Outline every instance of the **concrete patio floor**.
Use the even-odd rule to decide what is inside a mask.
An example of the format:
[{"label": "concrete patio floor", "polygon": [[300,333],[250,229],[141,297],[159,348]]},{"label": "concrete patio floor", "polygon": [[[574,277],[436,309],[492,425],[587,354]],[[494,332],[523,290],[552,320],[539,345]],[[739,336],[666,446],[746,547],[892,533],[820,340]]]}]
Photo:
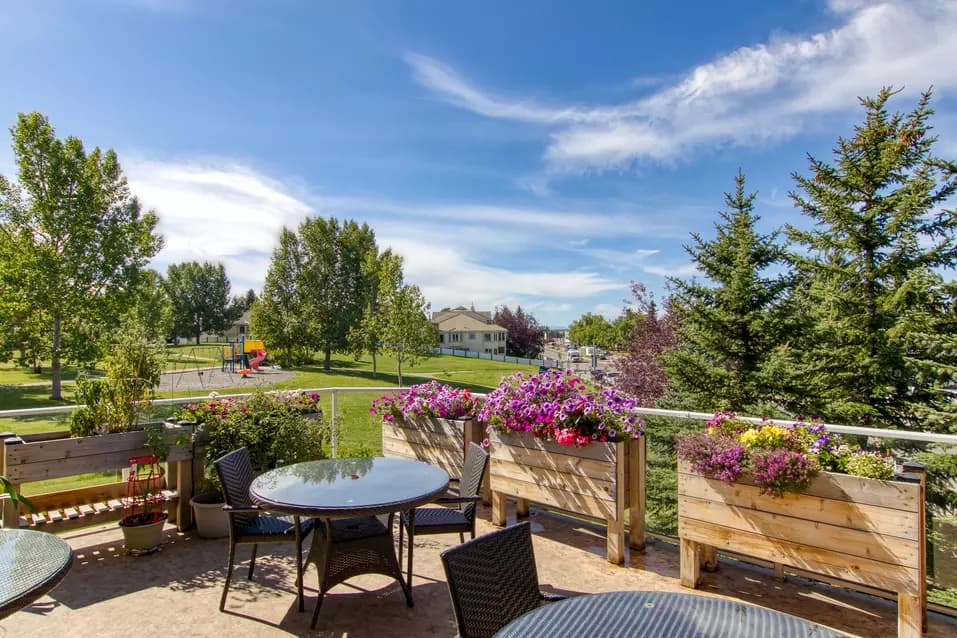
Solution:
[{"label": "concrete patio floor", "polygon": [[[319,636],[360,638],[370,636],[455,636],[456,629],[438,552],[458,541],[457,535],[431,536],[417,539],[413,587],[415,608],[407,609],[397,583],[380,576],[363,576],[333,589],[324,601],[317,632],[310,632],[308,626],[315,599],[316,573],[311,566],[306,573],[306,613],[297,612],[292,554],[284,544],[260,551],[254,582],[244,580],[249,547],[237,549],[238,563],[225,614],[218,611],[227,552],[226,540],[201,540],[192,533],[167,532],[167,543],[155,554],[135,558],[124,554],[120,529],[110,526],[66,535],[77,556],[71,571],[55,590],[29,607],[0,622],[0,636],[117,636],[165,634],[184,636]],[[624,568],[605,562],[603,530],[533,509],[534,549],[543,590],[568,594],[623,590],[683,591],[678,582],[678,553],[675,545],[651,540],[645,553],[633,552]],[[700,594],[721,596],[794,614],[856,637],[896,636],[896,603],[794,577],[779,583],[771,571],[723,559],[720,571],[704,574]],[[928,638],[957,636],[957,622],[931,612]],[[492,530],[487,511],[480,511],[479,535]]]}]

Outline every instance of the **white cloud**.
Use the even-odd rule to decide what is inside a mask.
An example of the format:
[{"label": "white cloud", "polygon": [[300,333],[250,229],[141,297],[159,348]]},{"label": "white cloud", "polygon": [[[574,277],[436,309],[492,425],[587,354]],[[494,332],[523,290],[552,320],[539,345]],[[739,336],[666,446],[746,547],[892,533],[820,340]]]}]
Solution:
[{"label": "white cloud", "polygon": [[[162,271],[168,264],[191,260],[223,261],[235,291],[261,287],[281,227],[295,227],[306,216],[319,214],[360,219],[373,226],[380,246],[391,247],[404,257],[406,279],[421,286],[434,308],[470,303],[486,308],[501,305],[536,307],[554,316],[571,312],[573,306],[590,297],[614,290],[627,291],[627,281],[600,273],[607,265],[593,258],[594,267],[540,265],[542,255],[556,255],[559,248],[585,234],[592,236],[622,236],[622,219],[586,213],[468,203],[414,203],[345,195],[319,196],[290,187],[288,183],[271,178],[247,166],[226,160],[160,161],[127,155],[125,166],[132,192],[160,215],[160,232],[166,237],[166,246],[153,262]],[[642,232],[632,219],[629,232]]]},{"label": "white cloud", "polygon": [[812,34],[774,34],[765,42],[740,48],[688,71],[680,80],[642,99],[607,105],[546,105],[535,101],[502,97],[477,88],[452,68],[424,55],[407,54],[416,80],[446,102],[488,117],[535,123],[552,129],[543,155],[551,171],[622,168],[637,160],[672,161],[704,147],[763,144],[795,134],[812,119],[831,112],[854,108],[859,96],[872,95],[883,85],[901,86],[909,97],[933,84],[938,89],[957,88],[957,76],[950,71],[957,54],[957,3],[947,0],[888,0],[884,2],[833,0],[829,7],[844,23],[834,29]]}]

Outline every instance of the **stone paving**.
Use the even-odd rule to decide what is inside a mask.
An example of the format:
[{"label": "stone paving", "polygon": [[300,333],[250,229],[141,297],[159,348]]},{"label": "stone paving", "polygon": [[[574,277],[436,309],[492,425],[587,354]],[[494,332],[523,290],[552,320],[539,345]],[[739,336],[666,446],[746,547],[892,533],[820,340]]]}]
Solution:
[{"label": "stone paving", "polygon": [[[308,626],[315,599],[316,574],[312,566],[306,573],[306,613],[297,612],[292,555],[286,544],[261,548],[254,582],[245,581],[245,569],[249,548],[241,547],[225,614],[218,611],[227,551],[225,540],[205,540],[171,530],[160,552],[136,558],[124,553],[119,529],[113,526],[66,535],[76,554],[75,565],[59,587],[38,602],[0,622],[0,636],[219,636],[407,637],[455,635],[454,620],[438,552],[458,541],[458,535],[422,537],[416,541],[414,586],[415,608],[407,609],[397,583],[380,576],[363,576],[333,589],[324,602],[317,631],[310,632]],[[675,544],[651,540],[645,553],[633,552],[624,567],[605,562],[603,529],[533,509],[534,550],[543,590],[567,594],[623,590],[683,591],[678,582],[678,553]],[[770,570],[723,559],[720,571],[705,574],[700,594],[721,596],[786,612],[858,637],[896,636],[896,605],[889,601],[793,577],[779,583]],[[928,638],[957,637],[957,622],[931,612]],[[491,531],[487,510],[480,511],[479,534]]]}]

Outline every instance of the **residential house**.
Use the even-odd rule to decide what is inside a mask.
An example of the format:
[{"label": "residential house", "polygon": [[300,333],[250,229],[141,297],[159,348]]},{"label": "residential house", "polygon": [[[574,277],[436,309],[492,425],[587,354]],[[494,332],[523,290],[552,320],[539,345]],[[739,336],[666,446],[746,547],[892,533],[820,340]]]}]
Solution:
[{"label": "residential house", "polygon": [[440,347],[473,351],[488,354],[504,355],[506,351],[507,329],[497,325],[493,321],[491,312],[458,307],[433,313],[432,321],[438,329]]}]

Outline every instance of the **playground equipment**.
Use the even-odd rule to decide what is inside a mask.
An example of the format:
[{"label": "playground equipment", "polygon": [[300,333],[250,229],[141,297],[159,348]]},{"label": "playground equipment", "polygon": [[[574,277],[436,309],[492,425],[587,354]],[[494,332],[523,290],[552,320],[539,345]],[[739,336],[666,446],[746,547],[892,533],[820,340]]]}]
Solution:
[{"label": "playground equipment", "polygon": [[240,372],[247,375],[249,370],[258,370],[261,364],[268,357],[262,340],[250,339],[240,336],[236,341],[228,340],[226,345],[222,348],[221,359],[221,372],[228,371],[232,373]]}]

